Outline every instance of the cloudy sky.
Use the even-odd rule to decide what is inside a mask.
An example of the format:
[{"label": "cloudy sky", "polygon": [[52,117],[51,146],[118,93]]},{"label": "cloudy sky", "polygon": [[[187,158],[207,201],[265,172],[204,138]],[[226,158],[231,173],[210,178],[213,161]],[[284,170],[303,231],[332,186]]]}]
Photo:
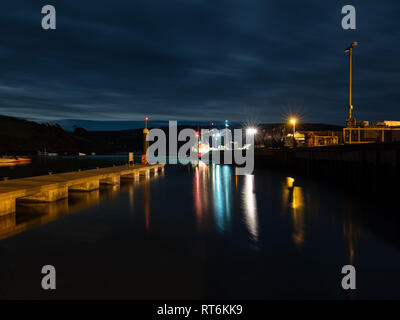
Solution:
[{"label": "cloudy sky", "polygon": [[[359,41],[359,46],[354,49],[354,103],[356,120],[400,120],[400,0],[329,1],[313,0],[120,0],[107,1],[47,0],[2,0],[0,6],[0,114],[45,121],[63,119],[100,120],[140,120],[146,115],[158,120],[231,121],[281,122],[291,113],[300,115],[303,121],[343,124],[347,114],[347,59],[343,50],[353,41]],[[341,28],[341,7],[347,4],[355,5],[357,12],[357,31],[346,31]],[[57,12],[57,30],[46,31],[41,28],[41,7],[47,4],[55,5]]]}]

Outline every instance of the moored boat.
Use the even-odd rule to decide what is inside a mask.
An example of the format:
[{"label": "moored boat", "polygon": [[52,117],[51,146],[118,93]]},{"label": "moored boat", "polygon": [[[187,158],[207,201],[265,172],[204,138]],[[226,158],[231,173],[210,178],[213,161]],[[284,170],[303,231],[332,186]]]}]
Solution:
[{"label": "moored boat", "polygon": [[8,165],[8,164],[12,165],[13,164],[30,163],[31,161],[31,159],[30,158],[18,157],[0,157],[0,164],[4,165]]}]

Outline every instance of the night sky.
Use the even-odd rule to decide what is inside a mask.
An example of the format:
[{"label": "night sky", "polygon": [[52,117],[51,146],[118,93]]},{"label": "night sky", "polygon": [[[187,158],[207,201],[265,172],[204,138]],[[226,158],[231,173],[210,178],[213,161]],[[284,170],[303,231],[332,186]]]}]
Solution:
[{"label": "night sky", "polygon": [[[400,1],[364,0],[360,1],[216,0],[117,0],[109,1],[45,0],[2,0],[0,6],[0,114],[42,121],[66,119],[97,120],[141,120],[146,115],[158,120],[216,121],[283,122],[292,113],[301,116],[301,121],[344,124],[347,113],[347,56],[343,51],[353,40],[360,43],[354,50],[354,92],[353,103],[357,120],[400,120]],[[57,12],[57,30],[46,31],[41,28],[41,7],[47,4],[55,5]],[[355,5],[357,12],[357,30],[351,31],[341,29],[341,7],[347,4]]]}]

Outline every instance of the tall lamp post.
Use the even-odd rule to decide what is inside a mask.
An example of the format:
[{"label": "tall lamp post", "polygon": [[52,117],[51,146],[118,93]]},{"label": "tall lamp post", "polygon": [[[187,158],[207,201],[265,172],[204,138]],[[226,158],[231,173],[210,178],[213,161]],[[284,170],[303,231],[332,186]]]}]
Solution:
[{"label": "tall lamp post", "polygon": [[148,163],[147,162],[146,156],[149,145],[149,141],[147,140],[147,136],[149,133],[149,129],[148,131],[147,124],[149,119],[146,115],[145,120],[145,127],[143,131],[143,143],[144,149],[143,147],[144,155],[144,160],[142,154],[142,163],[144,162]]},{"label": "tall lamp post", "polygon": [[346,121],[346,126],[349,127],[355,127],[356,125],[356,121],[352,114],[353,107],[352,102],[352,49],[358,44],[357,42],[353,42],[348,48],[346,48],[344,52],[348,52],[349,54],[349,106],[348,117]]}]

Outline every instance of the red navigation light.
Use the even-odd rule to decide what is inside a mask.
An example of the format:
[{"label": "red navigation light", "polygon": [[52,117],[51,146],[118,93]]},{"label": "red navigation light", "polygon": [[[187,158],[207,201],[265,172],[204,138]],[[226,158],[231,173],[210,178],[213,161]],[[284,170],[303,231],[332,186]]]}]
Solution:
[{"label": "red navigation light", "polygon": [[145,119],[147,121],[150,119],[146,116]]}]

